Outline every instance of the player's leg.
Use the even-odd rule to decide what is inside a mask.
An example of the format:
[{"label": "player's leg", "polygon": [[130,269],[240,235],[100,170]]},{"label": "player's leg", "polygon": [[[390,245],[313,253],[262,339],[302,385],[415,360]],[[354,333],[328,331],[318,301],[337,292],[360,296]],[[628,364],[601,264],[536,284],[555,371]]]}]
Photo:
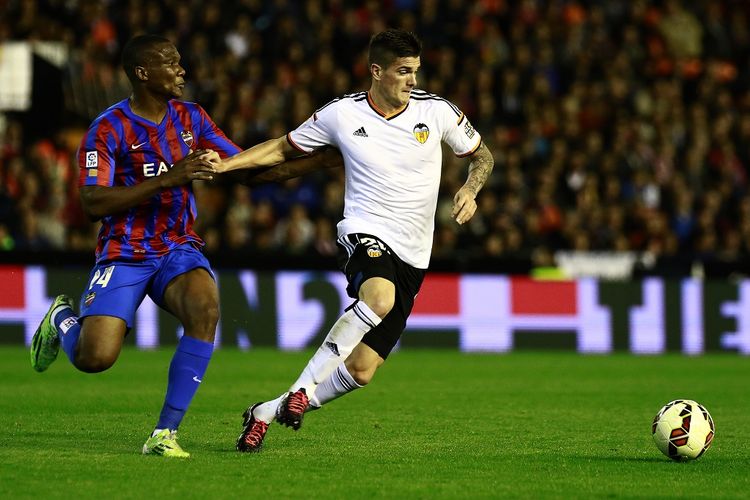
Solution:
[{"label": "player's leg", "polygon": [[345,361],[338,366],[331,376],[318,386],[313,396],[309,401],[308,411],[317,409],[329,402],[364,386],[370,383],[377,369],[383,364],[400,337],[405,325],[407,315],[404,314],[403,308],[397,304],[376,328],[367,333]]},{"label": "player's leg", "polygon": [[336,382],[329,380],[337,373],[337,369],[355,348],[365,334],[380,323],[380,317],[362,300],[353,304],[336,322],[327,335],[323,343],[309,361],[299,377],[291,387],[289,391],[270,401],[257,403],[247,409],[243,415],[243,430],[237,440],[236,449],[242,452],[256,452],[260,450],[269,424],[275,419],[281,423],[297,430],[301,425],[303,416],[309,407],[309,394],[313,397],[320,382],[327,382],[327,387]]},{"label": "player's leg", "polygon": [[319,385],[314,394],[310,399],[306,411],[318,409],[329,402],[364,386],[370,381],[376,370],[385,361],[379,355],[368,346],[361,342],[352,352],[345,362],[341,363],[328,378]]},{"label": "player's leg", "polygon": [[395,287],[392,281],[379,277],[368,278],[361,286],[359,293],[360,299],[337,320],[322,344],[310,360],[298,378],[290,388],[288,397],[281,401],[276,417],[279,422],[297,430],[301,425],[303,416],[309,404],[309,398],[314,397],[318,385],[330,377],[343,360],[347,359],[364,335],[377,326],[392,308],[395,297]]},{"label": "player's leg", "polygon": [[148,265],[135,265],[110,262],[104,265],[96,265],[90,275],[89,286],[82,295],[81,314],[77,316],[73,308],[73,301],[65,295],[58,296],[45,316],[32,341],[32,366],[38,371],[44,371],[57,356],[57,350],[61,347],[73,365],[80,370],[91,373],[101,372],[112,366],[118,357],[128,328],[132,325],[136,309],[144,297],[146,284],[151,272]]},{"label": "player's leg", "polygon": [[[297,430],[301,425],[302,417],[308,406],[310,395],[314,395],[318,384],[328,379],[340,364],[345,360],[367,332],[381,322],[380,317],[364,301],[357,301],[337,320],[316,352],[308,362],[298,379],[291,386],[289,391],[272,400],[257,404],[247,410],[244,415],[244,429],[237,442],[237,450],[242,451],[257,451],[260,447],[268,425],[276,418],[281,423]],[[261,433],[260,426],[265,423]]]},{"label": "player's leg", "polygon": [[89,373],[97,373],[105,370],[113,366],[120,354],[127,331],[126,322],[121,318],[110,316],[87,316],[80,328],[80,334],[78,342],[73,347],[73,342],[66,338],[71,332],[61,334],[64,349],[74,366],[80,370]]},{"label": "player's leg", "polygon": [[198,268],[176,277],[167,288],[164,298],[166,307],[176,316],[183,326],[185,334],[179,339],[177,347],[169,368],[167,392],[159,420],[156,428],[177,430],[192,399],[203,379],[213,352],[213,344],[219,313],[219,304],[218,291],[215,281],[206,269]]},{"label": "player's leg", "polygon": [[219,299],[217,286],[205,257],[195,249],[181,247],[163,258],[160,270],[155,277],[151,296],[167,310],[174,314],[184,327],[184,334],[180,339],[169,368],[166,396],[155,429],[144,446],[144,453],[154,453],[172,457],[186,457],[190,455],[176,444],[176,432],[204,376],[213,352],[213,343],[219,315]]},{"label": "player's leg", "polygon": [[[97,266],[91,272],[88,288],[83,292],[81,299],[81,312],[77,322],[80,327],[77,342],[73,333],[75,326],[66,332],[61,324],[61,343],[71,362],[80,370],[91,373],[101,372],[111,367],[116,361],[121,351],[126,334],[134,324],[136,311],[145,296],[147,286],[155,269],[154,263],[150,262],[135,263],[125,262],[112,262]],[[58,315],[58,320],[65,316],[65,313]],[[72,316],[65,321],[74,320]]]},{"label": "player's leg", "polygon": [[[245,411],[242,432],[237,441],[237,450],[242,451],[259,451],[268,426],[275,418],[282,424],[299,429],[304,413],[308,407],[309,397],[313,396],[318,385],[329,378],[337,367],[345,360],[367,332],[378,325],[393,305],[393,269],[384,244],[375,237],[360,238],[360,235],[350,235],[339,240],[339,265],[346,274],[349,284],[347,291],[351,297],[360,299],[347,309],[335,323],[320,346],[289,391],[272,400],[255,404]],[[363,286],[368,293],[369,304],[361,300],[360,291]]]},{"label": "player's leg", "polygon": [[339,366],[328,379],[319,385],[314,395],[310,400],[308,409],[315,409],[354,390],[369,384],[378,368],[383,364],[398,341],[403,331],[414,304],[414,298],[420,289],[425,271],[410,267],[395,257],[394,262],[396,269],[396,300],[393,308],[377,327],[368,332],[346,361]]},{"label": "player's leg", "polygon": [[363,283],[359,292],[360,300],[345,312],[333,326],[323,343],[304,369],[299,377],[290,388],[290,392],[304,390],[308,397],[312,397],[318,385],[330,375],[342,361],[346,360],[365,334],[379,325],[382,320],[390,311],[393,305],[395,296],[395,286],[390,280],[374,276]]}]

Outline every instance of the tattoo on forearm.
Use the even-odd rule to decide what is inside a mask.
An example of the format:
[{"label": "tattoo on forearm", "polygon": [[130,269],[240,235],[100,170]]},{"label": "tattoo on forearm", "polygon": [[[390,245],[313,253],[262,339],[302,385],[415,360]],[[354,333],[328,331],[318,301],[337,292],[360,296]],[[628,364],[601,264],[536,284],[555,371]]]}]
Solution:
[{"label": "tattoo on forearm", "polygon": [[465,186],[477,194],[486,182],[494,167],[494,159],[491,153],[483,142],[477,151],[471,157],[471,162],[469,166],[469,174]]}]

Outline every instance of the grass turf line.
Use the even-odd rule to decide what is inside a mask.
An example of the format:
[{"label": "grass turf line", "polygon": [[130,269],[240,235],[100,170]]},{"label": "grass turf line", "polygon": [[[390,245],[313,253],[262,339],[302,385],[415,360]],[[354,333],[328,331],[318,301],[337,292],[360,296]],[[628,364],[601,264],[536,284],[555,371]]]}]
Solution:
[{"label": "grass turf line", "polygon": [[[261,454],[241,454],[233,451],[245,406],[277,395],[293,381],[311,353],[285,353],[262,349],[245,352],[229,349],[217,351],[180,432],[180,442],[193,458],[183,462],[138,454],[160,411],[171,352],[169,348],[148,352],[126,349],[113,369],[98,375],[78,373],[63,356],[44,374],[32,372],[26,348],[3,346],[0,350],[0,494],[1,498],[54,497],[173,498],[217,498],[247,496],[346,498],[638,497],[743,498],[749,488],[750,438],[747,434],[749,365],[746,358],[731,355],[634,357],[629,355],[582,356],[571,353],[524,352],[505,355],[468,355],[450,351],[411,350],[393,354],[371,385],[306,416],[304,427],[298,432],[272,424]],[[662,405],[675,398],[692,398],[706,405],[716,422],[717,432],[713,446],[698,462],[672,463],[655,448],[650,435],[651,420]]]}]

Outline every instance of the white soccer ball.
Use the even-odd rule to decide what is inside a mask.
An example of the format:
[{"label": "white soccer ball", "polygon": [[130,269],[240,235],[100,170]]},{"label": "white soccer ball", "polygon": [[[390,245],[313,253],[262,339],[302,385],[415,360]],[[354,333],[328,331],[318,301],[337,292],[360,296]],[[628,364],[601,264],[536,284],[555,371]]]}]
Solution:
[{"label": "white soccer ball", "polygon": [[670,402],[661,409],[654,418],[652,426],[652,433],[655,444],[660,451],[673,460],[696,459],[703,455],[710,446],[714,436],[715,429],[713,419],[705,407],[693,400],[679,399]]}]

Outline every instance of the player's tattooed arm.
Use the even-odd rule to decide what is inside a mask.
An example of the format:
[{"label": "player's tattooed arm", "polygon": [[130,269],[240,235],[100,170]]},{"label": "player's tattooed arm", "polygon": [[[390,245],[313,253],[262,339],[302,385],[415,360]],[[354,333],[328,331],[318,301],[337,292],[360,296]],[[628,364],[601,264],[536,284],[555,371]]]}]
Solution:
[{"label": "player's tattooed arm", "polygon": [[472,191],[476,196],[488,179],[494,167],[494,158],[489,150],[483,142],[477,150],[470,157],[471,162],[469,166],[469,174],[464,187]]},{"label": "player's tattooed arm", "polygon": [[484,185],[492,171],[494,166],[494,160],[491,153],[483,142],[479,147],[470,157],[469,174],[466,182],[458,191],[454,197],[454,201],[452,215],[458,224],[463,224],[471,219],[476,211],[477,205],[475,199],[479,191]]}]

